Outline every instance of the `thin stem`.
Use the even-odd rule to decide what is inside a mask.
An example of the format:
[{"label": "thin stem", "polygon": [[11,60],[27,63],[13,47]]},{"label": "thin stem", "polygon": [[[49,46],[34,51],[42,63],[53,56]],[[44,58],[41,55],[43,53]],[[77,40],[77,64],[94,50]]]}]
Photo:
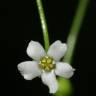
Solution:
[{"label": "thin stem", "polygon": [[36,0],[37,5],[40,18],[42,28],[44,40],[45,48],[46,52],[47,51],[49,47],[49,38],[47,25],[44,13],[44,11],[41,0]]},{"label": "thin stem", "polygon": [[89,0],[79,0],[79,4],[75,15],[74,18],[72,26],[67,40],[68,50],[64,58],[64,61],[71,63],[74,51],[74,50],[76,43],[79,31],[80,31],[80,28],[82,24],[85,13],[88,3]]}]

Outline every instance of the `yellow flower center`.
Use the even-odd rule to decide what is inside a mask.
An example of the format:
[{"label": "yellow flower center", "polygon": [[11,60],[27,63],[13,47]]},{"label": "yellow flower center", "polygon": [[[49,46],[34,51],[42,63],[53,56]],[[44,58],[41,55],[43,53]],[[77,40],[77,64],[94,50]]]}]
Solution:
[{"label": "yellow flower center", "polygon": [[54,60],[50,57],[48,56],[46,56],[42,58],[41,57],[39,65],[41,69],[45,70],[46,71],[50,71],[55,68]]}]

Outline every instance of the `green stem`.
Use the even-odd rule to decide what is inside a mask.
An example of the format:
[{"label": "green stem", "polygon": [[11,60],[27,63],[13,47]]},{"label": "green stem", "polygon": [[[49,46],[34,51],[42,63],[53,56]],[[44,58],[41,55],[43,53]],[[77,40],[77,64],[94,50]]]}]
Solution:
[{"label": "green stem", "polygon": [[[82,24],[82,23],[85,13],[88,3],[89,0],[79,0],[79,4],[75,15],[74,18],[72,26],[67,40],[68,47],[68,51],[67,51],[66,55],[63,60],[66,62],[71,63],[72,61],[73,54],[75,46],[77,40],[78,34],[80,30],[80,28]],[[53,95],[56,96],[69,96],[69,92],[71,94],[73,88],[72,87],[70,81],[68,83],[68,80],[64,80],[63,78],[59,79],[61,78],[58,79],[59,85],[59,89],[56,94]]]},{"label": "green stem", "polygon": [[86,10],[88,3],[89,0],[79,0],[79,4],[75,15],[74,18],[72,26],[67,40],[68,50],[64,58],[64,61],[70,63],[71,63],[74,51],[74,50],[76,43],[79,31],[80,31],[80,28],[82,24],[83,20]]},{"label": "green stem", "polygon": [[36,0],[37,5],[40,18],[42,28],[43,32],[44,41],[45,47],[46,52],[47,51],[49,47],[49,38],[47,25],[44,13],[44,10],[42,5],[42,1],[40,0]]}]

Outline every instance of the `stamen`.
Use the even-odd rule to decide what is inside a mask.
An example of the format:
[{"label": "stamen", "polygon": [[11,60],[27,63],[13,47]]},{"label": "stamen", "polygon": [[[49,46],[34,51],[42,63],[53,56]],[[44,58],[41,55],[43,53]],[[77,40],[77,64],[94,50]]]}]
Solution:
[{"label": "stamen", "polygon": [[49,57],[50,56],[46,56],[42,58],[41,59],[39,65],[40,68],[46,71],[50,71],[55,68],[55,66],[53,58]]}]

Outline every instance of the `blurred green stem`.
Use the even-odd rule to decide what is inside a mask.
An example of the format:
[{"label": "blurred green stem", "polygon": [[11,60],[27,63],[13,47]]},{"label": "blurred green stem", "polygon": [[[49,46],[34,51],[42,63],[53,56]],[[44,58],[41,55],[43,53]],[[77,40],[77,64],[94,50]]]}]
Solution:
[{"label": "blurred green stem", "polygon": [[36,2],[38,9],[39,14],[41,23],[43,34],[44,39],[45,49],[47,51],[49,47],[49,38],[47,25],[44,13],[44,10],[42,4],[42,0],[36,0]]},{"label": "blurred green stem", "polygon": [[[77,40],[78,34],[80,30],[80,28],[82,24],[85,13],[88,3],[89,0],[79,0],[78,8],[77,9],[76,13],[74,17],[73,23],[71,28],[70,31],[69,35],[67,39],[68,50],[63,60],[65,61],[63,62],[67,62],[71,64],[74,51],[75,45]],[[69,81],[65,79],[65,81],[63,78],[59,79],[61,78],[58,79],[59,85],[59,89],[56,94],[53,95],[56,96],[69,96],[69,92],[71,94],[73,88],[72,87],[70,82],[67,82]]]},{"label": "blurred green stem", "polygon": [[74,18],[72,26],[70,30],[69,36],[68,36],[67,40],[68,50],[64,58],[64,61],[70,63],[71,64],[72,59],[74,51],[74,50],[76,43],[79,31],[80,31],[80,28],[82,24],[84,16],[86,12],[86,10],[89,0],[79,0],[79,4],[75,15]]}]

